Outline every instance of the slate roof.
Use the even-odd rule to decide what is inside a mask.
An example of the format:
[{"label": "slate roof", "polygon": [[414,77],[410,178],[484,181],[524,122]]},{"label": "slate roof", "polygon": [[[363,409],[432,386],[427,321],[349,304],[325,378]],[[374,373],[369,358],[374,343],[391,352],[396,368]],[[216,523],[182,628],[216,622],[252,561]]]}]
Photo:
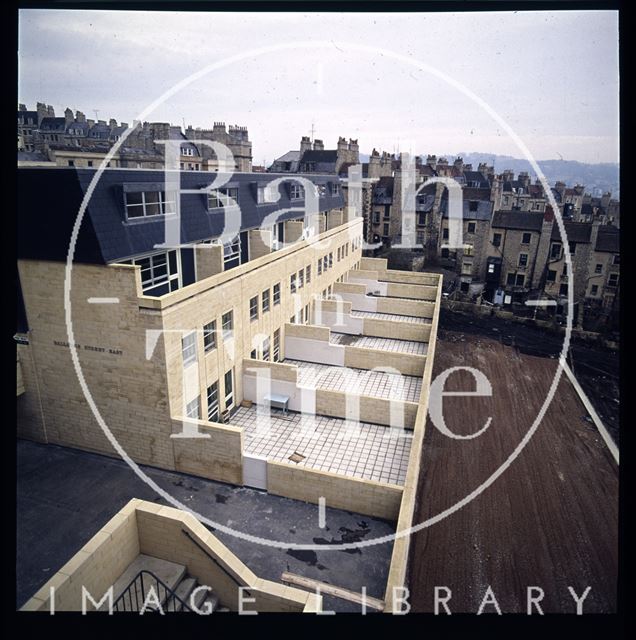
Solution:
[{"label": "slate roof", "polygon": [[41,130],[47,131],[64,132],[66,128],[66,122],[64,117],[44,117],[41,122],[39,128]]},{"label": "slate roof", "polygon": [[[477,200],[471,201],[477,203],[477,207],[476,210],[471,210],[470,200],[463,199],[462,204],[462,218],[465,220],[472,220],[487,221],[491,219],[493,203],[489,201]],[[443,218],[448,218],[448,200],[442,200],[440,206]]]},{"label": "slate roof", "polygon": [[615,227],[604,225],[599,228],[595,250],[601,252],[620,253],[620,237],[619,230]]},{"label": "slate roof", "polygon": [[432,177],[437,175],[435,170],[432,167],[427,164],[420,164],[422,165],[417,165],[417,171],[420,175]]},{"label": "slate roof", "polygon": [[486,201],[490,202],[491,192],[489,186],[485,188],[480,188],[464,187],[462,191],[464,200],[475,200]]},{"label": "slate roof", "polygon": [[[592,225],[591,223],[577,222],[564,222],[565,232],[569,243],[589,243]],[[554,224],[551,236],[551,240],[561,240],[562,237],[557,224]]]},{"label": "slate roof", "polygon": [[300,157],[300,151],[296,150],[291,150],[286,153],[282,156],[274,160],[274,162],[289,162],[298,161]]},{"label": "slate roof", "polygon": [[490,184],[488,180],[481,173],[477,171],[464,171],[463,173],[465,180],[467,184],[473,182],[478,182],[481,188],[490,188]]},{"label": "slate roof", "polygon": [[89,137],[93,138],[102,139],[109,139],[110,135],[111,128],[106,124],[102,124],[98,123],[93,125],[90,129],[89,133]]},{"label": "slate roof", "polygon": [[27,124],[30,117],[32,121],[32,126],[37,126],[38,120],[38,115],[37,111],[22,111],[18,110],[17,114],[18,118],[22,118],[22,123]]},{"label": "slate roof", "polygon": [[[65,131],[71,135],[81,135],[85,136],[88,135],[89,127],[88,122],[70,122]],[[75,133],[77,131],[82,131],[79,134]],[[71,134],[70,131],[75,132]]]},{"label": "slate roof", "polygon": [[[111,169],[103,173],[96,185],[82,221],[74,258],[76,262],[99,264],[123,260],[139,254],[155,250],[155,245],[165,241],[164,219],[160,217],[126,221],[124,191],[164,190],[164,172],[159,170]],[[71,232],[83,198],[97,169],[49,168],[22,168],[18,169],[18,250],[18,258],[66,261]],[[258,228],[266,215],[298,205],[291,202],[284,184],[279,187],[280,199],[276,203],[256,204],[256,184],[266,184],[277,177],[289,180],[288,174],[234,173],[227,184],[238,188],[242,230]],[[218,237],[223,230],[224,214],[222,210],[208,211],[206,194],[181,195],[181,241],[187,243]],[[210,184],[218,174],[198,171],[188,171],[181,174],[182,189],[199,189]],[[334,196],[328,187],[319,201],[319,211],[345,206],[342,193]],[[334,180],[334,175],[311,175],[312,183],[326,185]],[[288,211],[280,216],[281,221],[302,216],[302,204],[297,211]]]},{"label": "slate roof", "polygon": [[17,161],[48,161],[48,157],[41,152],[37,151],[17,151]]},{"label": "slate roof", "polygon": [[493,214],[492,227],[497,228],[503,228],[527,231],[540,231],[543,223],[543,214],[518,211],[498,211]]},{"label": "slate roof", "polygon": [[119,126],[113,128],[110,133],[110,138],[114,140],[116,136],[120,136],[121,137],[127,129],[128,128],[123,126]]},{"label": "slate roof", "polygon": [[337,159],[337,150],[306,150],[303,154],[300,160],[301,163],[310,162],[320,163],[331,162],[335,163]]},{"label": "slate roof", "polygon": [[[348,171],[349,167],[357,165],[355,163],[351,163],[344,163],[339,167],[338,175],[343,178],[348,178]],[[368,178],[368,173],[369,163],[359,163],[362,168],[362,178]]]}]

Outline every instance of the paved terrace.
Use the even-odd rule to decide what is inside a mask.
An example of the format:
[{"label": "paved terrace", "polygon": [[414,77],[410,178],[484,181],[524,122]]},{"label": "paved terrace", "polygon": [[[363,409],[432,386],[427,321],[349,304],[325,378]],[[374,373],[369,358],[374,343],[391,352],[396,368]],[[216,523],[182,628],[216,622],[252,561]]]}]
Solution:
[{"label": "paved terrace", "polygon": [[[121,460],[57,446],[17,441],[17,521],[16,606],[20,606],[62,566],[118,511],[133,497],[167,504]],[[143,470],[160,486],[189,507],[214,521],[246,533],[277,541],[331,546],[334,542],[374,539],[395,532],[394,525],[383,520],[326,507],[326,528],[319,527],[317,506],[244,487],[238,487],[191,476],[143,466]],[[214,534],[259,576],[279,582],[283,570],[357,591],[366,585],[369,596],[383,598],[393,544],[386,543],[360,548],[354,553],[337,550],[301,551],[256,544],[216,530]],[[360,606],[324,596],[325,609],[359,612]]]},{"label": "paved terrace", "polygon": [[426,355],[428,348],[427,343],[414,341],[384,338],[369,336],[360,336],[338,333],[331,330],[331,344],[337,344],[395,352],[417,355]]},{"label": "paved terrace", "polygon": [[318,388],[322,389],[403,401],[418,402],[422,386],[422,381],[420,377],[392,374],[388,373],[305,362],[296,360],[284,359],[283,363],[298,366],[298,385],[308,388]]},{"label": "paved terrace", "polygon": [[290,463],[290,456],[295,453],[305,457],[297,465],[364,479],[394,484],[404,484],[413,432],[363,422],[359,423],[359,428],[352,422],[344,419],[295,413],[284,414],[279,411],[272,411],[269,427],[266,415],[259,415],[255,406],[250,408],[240,407],[232,416],[231,425],[244,428],[244,444],[246,453],[263,456],[276,461]]},{"label": "paved terrace", "polygon": [[431,318],[427,318],[416,316],[403,315],[382,313],[378,312],[352,310],[350,314],[353,317],[368,318],[382,320],[387,320],[413,323],[420,324],[431,324],[432,320]]}]

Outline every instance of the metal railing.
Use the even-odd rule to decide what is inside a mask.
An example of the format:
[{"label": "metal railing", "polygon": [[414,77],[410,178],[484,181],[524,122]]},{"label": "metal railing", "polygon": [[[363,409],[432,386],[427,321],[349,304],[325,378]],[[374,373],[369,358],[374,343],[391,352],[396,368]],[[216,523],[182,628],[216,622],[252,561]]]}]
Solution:
[{"label": "metal railing", "polygon": [[[141,570],[113,603],[113,611],[119,612],[141,611],[145,604],[147,611],[158,611],[157,601],[163,612],[192,611],[192,608],[158,577],[153,573],[147,570]],[[155,598],[146,603],[146,600],[153,589]]]},{"label": "metal railing", "polygon": [[227,576],[238,586],[243,588],[244,592],[248,597],[252,595],[246,587],[248,587],[240,581],[208,552],[209,551],[191,535],[189,531],[182,529],[182,533],[195,545]]}]

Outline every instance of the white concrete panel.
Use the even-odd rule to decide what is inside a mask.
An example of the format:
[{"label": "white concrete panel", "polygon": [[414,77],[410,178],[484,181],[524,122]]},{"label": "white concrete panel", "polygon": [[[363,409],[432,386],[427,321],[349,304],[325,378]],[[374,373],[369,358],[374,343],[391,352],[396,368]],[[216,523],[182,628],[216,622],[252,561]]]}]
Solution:
[{"label": "white concrete panel", "polygon": [[345,346],[334,344],[324,341],[293,336],[285,336],[285,357],[291,359],[340,366],[344,366],[345,360]]},{"label": "white concrete panel", "polygon": [[257,394],[257,377],[246,373],[243,377],[243,387],[244,398],[260,405],[269,404],[264,400],[264,396],[270,393],[288,396],[289,400],[288,409],[294,411],[302,411],[308,413],[315,413],[315,389],[309,389],[298,387],[292,382],[272,379],[268,388],[265,380],[261,383],[263,387]]},{"label": "white concrete panel", "polygon": [[243,484],[247,486],[259,489],[267,490],[267,457],[250,454],[243,454]]},{"label": "white concrete panel", "polygon": [[353,278],[356,284],[364,284],[366,287],[366,293],[375,293],[378,295],[386,296],[387,294],[388,283],[384,282],[380,282],[376,280],[364,278]]},{"label": "white concrete panel", "polygon": [[374,297],[346,292],[338,293],[342,298],[344,300],[352,303],[352,310],[359,311],[366,311],[377,312],[377,307],[378,299]]},{"label": "white concrete panel", "polygon": [[327,326],[340,333],[344,333],[354,335],[363,335],[364,318],[353,317],[348,314],[329,311],[322,311],[321,317],[316,313],[314,316],[314,323],[318,323],[323,326]]}]

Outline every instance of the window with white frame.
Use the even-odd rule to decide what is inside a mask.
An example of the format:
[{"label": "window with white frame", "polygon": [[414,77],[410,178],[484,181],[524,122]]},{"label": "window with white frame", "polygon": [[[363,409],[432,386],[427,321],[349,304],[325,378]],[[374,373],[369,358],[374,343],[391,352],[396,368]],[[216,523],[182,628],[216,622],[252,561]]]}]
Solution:
[{"label": "window with white frame", "polygon": [[234,187],[229,187],[227,188],[222,188],[208,192],[208,209],[214,209],[232,205],[238,202],[238,188]]},{"label": "window with white frame", "polygon": [[290,186],[290,200],[296,200],[304,198],[304,189],[302,185],[297,183],[292,183]]},{"label": "window with white frame", "polygon": [[224,271],[240,265],[240,258],[241,246],[240,233],[235,238],[229,242],[223,244],[224,262]]},{"label": "window with white frame", "polygon": [[520,253],[518,259],[518,266],[521,267],[526,267],[528,263],[528,254],[526,253]]},{"label": "window with white frame", "polygon": [[222,336],[224,340],[232,338],[233,328],[233,311],[229,311],[222,315]]},{"label": "window with white frame", "polygon": [[290,291],[292,294],[296,293],[297,288],[296,287],[296,274],[291,274],[290,279]]},{"label": "window with white frame", "polygon": [[259,316],[258,301],[258,296],[255,296],[250,299],[250,320],[253,321],[257,320]]},{"label": "window with white frame", "polygon": [[562,256],[562,245],[559,243],[552,243],[550,251],[550,258],[554,260],[559,260]]},{"label": "window with white frame", "polygon": [[298,289],[303,288],[304,284],[304,269],[301,269],[298,273],[298,279],[297,277],[298,283]]},{"label": "window with white frame", "polygon": [[182,352],[183,364],[184,368],[197,361],[197,357],[196,350],[196,332],[192,332],[182,337]]},{"label": "window with white frame", "polygon": [[207,410],[208,420],[211,422],[219,422],[219,404],[218,381],[207,387]]},{"label": "window with white frame", "polygon": [[279,305],[281,300],[280,287],[280,283],[277,283],[273,285],[273,304],[274,306]]},{"label": "window with white frame", "polygon": [[524,244],[530,244],[531,240],[531,233],[523,233],[521,243]]},{"label": "window with white frame", "polygon": [[172,192],[156,191],[142,191],[138,192],[125,192],[126,212],[126,216],[127,220],[171,214],[176,213],[176,194]]},{"label": "window with white frame", "polygon": [[211,321],[211,322],[203,326],[204,351],[208,352],[216,348],[217,344],[216,339],[216,321]]},{"label": "window with white frame", "polygon": [[262,347],[262,358],[265,362],[270,360],[270,338],[266,337],[263,342]]},{"label": "window with white frame", "polygon": [[311,265],[307,265],[305,269],[305,280],[308,285],[311,281]]},{"label": "window with white frame", "polygon": [[197,420],[201,418],[200,407],[200,399],[198,395],[196,398],[186,404],[186,418],[198,419]]},{"label": "window with white frame", "polygon": [[138,256],[123,263],[136,265],[140,266],[142,289],[146,295],[153,295],[160,296],[180,288],[181,279],[180,275],[178,251],[174,250],[170,250],[143,256]]},{"label": "window with white frame", "polygon": [[262,310],[263,314],[269,311],[270,307],[270,289],[267,289],[263,291],[261,296],[262,300],[261,299],[262,305]]},{"label": "window with white frame", "polygon": [[229,369],[225,374],[224,379],[225,405],[226,409],[232,408],[234,404],[234,399],[233,386],[234,378],[233,369]]},{"label": "window with white frame", "polygon": [[618,286],[619,276],[619,274],[615,273],[613,273],[609,275],[609,276],[607,284],[608,287],[614,288]]},{"label": "window with white frame", "polygon": [[339,195],[340,191],[340,184],[338,183],[331,183],[331,195],[334,196]]},{"label": "window with white frame", "polygon": [[275,329],[273,336],[273,361],[277,363],[280,359],[280,329]]},{"label": "window with white frame", "polygon": [[322,258],[319,258],[317,262],[317,274],[319,277],[322,273]]}]

